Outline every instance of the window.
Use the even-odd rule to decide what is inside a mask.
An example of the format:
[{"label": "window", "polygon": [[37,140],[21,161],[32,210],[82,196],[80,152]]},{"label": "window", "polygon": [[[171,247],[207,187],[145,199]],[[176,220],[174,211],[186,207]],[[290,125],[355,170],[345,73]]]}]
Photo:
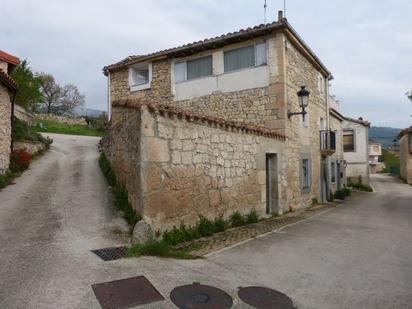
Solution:
[{"label": "window", "polygon": [[336,182],[337,173],[336,168],[336,164],[335,162],[331,162],[331,182],[334,183]]},{"label": "window", "polygon": [[212,56],[204,57],[184,62],[176,63],[174,67],[175,73],[175,81],[178,82],[209,76],[213,74],[213,64]]},{"label": "window", "polygon": [[302,179],[302,189],[309,189],[311,186],[311,174],[310,159],[305,158],[303,159],[302,160],[302,175],[301,173]]},{"label": "window", "polygon": [[150,88],[151,76],[151,64],[149,63],[139,63],[134,66],[130,67],[129,72],[129,82],[130,90],[132,91],[136,91],[144,89]]},{"label": "window", "polygon": [[354,131],[352,130],[347,130],[343,132],[343,142],[344,152],[353,152],[355,151],[354,138]]},{"label": "window", "polygon": [[225,52],[224,55],[224,71],[229,72],[238,70],[246,68],[255,67],[261,66],[267,64],[267,58],[266,43],[260,43],[258,44],[249,46]]}]

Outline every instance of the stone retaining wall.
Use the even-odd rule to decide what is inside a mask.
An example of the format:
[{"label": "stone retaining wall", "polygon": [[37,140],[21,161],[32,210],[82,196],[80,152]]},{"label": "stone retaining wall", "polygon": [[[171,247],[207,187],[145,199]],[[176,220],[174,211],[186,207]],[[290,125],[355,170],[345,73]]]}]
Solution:
[{"label": "stone retaining wall", "polygon": [[77,118],[74,118],[62,116],[51,114],[36,114],[35,116],[37,120],[49,120],[58,122],[63,123],[69,125],[87,125],[85,118],[81,117]]},{"label": "stone retaining wall", "polygon": [[6,87],[0,84],[0,175],[4,173],[8,169],[9,165],[9,161],[11,146],[11,105],[9,93]]},{"label": "stone retaining wall", "polygon": [[282,192],[286,192],[286,176],[285,171],[287,158],[284,154],[284,139],[264,136],[205,122],[181,119],[174,115],[161,115],[155,111],[149,111],[145,105],[137,109],[135,108],[114,107],[112,117],[112,125],[109,135],[108,146],[105,150],[120,181],[125,184],[131,196],[131,201],[135,209],[142,213],[145,221],[151,225],[153,229],[163,231],[183,223],[189,225],[196,223],[201,215],[211,219],[221,216],[226,218],[236,211],[246,214],[255,208],[262,216],[266,213],[266,153],[277,153],[279,169],[278,179],[280,196],[279,201],[280,211],[287,210],[286,196]]},{"label": "stone retaining wall", "polygon": [[19,141],[13,142],[13,149],[15,150],[19,150],[24,149],[29,153],[32,155],[34,155],[43,150],[46,148],[44,144],[43,143],[30,141],[22,140],[23,141]]}]

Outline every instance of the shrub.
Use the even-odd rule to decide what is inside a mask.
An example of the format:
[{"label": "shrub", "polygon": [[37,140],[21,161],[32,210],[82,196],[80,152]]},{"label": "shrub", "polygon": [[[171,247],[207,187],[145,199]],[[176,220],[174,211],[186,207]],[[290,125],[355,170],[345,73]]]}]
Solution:
[{"label": "shrub", "polygon": [[16,150],[11,153],[10,160],[10,170],[13,172],[21,172],[27,169],[29,166],[31,162],[31,156],[26,150],[22,149],[20,150]]},{"label": "shrub", "polygon": [[16,177],[16,174],[10,170],[9,170],[5,173],[1,175],[0,176],[0,189],[4,188],[5,187],[10,184],[12,180]]},{"label": "shrub", "polygon": [[211,236],[215,231],[215,228],[213,222],[202,216],[200,216],[200,219],[196,226],[197,228],[198,233],[203,237],[207,236]]},{"label": "shrub", "polygon": [[46,149],[49,149],[51,144],[52,144],[53,140],[47,137],[43,137],[42,135],[37,132],[25,122],[16,118],[14,118],[13,123],[13,140],[15,141],[22,140],[26,140],[30,141],[43,143],[46,147]]},{"label": "shrub", "polygon": [[259,216],[256,210],[254,208],[246,217],[246,221],[248,224],[257,223],[259,220]]},{"label": "shrub", "polygon": [[344,192],[345,196],[350,196],[351,194],[351,190],[349,188],[345,187],[342,189],[342,192]]},{"label": "shrub", "polygon": [[245,225],[245,218],[239,213],[241,212],[235,211],[230,217],[230,221],[232,226],[234,227],[238,227],[244,225]]},{"label": "shrub", "polygon": [[373,192],[373,189],[368,185],[360,183],[352,183],[348,184],[348,186],[358,190],[361,191],[369,192]]},{"label": "shrub", "polygon": [[346,197],[346,195],[344,191],[342,190],[337,190],[334,195],[334,198],[337,199],[344,200]]},{"label": "shrub", "polygon": [[191,259],[195,259],[199,257],[193,256],[186,252],[173,249],[169,244],[164,241],[150,241],[144,244],[139,244],[132,247],[128,249],[127,254],[128,257],[139,256],[143,255],[152,256],[156,256],[170,258]]},{"label": "shrub", "polygon": [[227,223],[223,218],[223,216],[220,216],[214,220],[214,226],[215,232],[221,232],[227,229]]},{"label": "shrub", "polygon": [[133,228],[137,222],[141,220],[141,216],[134,210],[128,199],[128,193],[125,187],[118,183],[115,175],[112,169],[109,161],[103,152],[99,158],[99,165],[109,185],[113,188],[114,200],[115,207],[119,210],[123,212],[123,215],[126,220]]}]

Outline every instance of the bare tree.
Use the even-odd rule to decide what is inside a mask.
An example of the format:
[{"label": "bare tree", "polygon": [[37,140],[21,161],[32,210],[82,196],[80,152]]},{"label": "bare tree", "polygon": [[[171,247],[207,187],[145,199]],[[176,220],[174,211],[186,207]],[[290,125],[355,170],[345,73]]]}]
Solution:
[{"label": "bare tree", "polygon": [[85,96],[81,94],[76,86],[72,84],[61,86],[57,84],[53,76],[45,73],[40,73],[41,85],[41,89],[44,98],[42,103],[44,112],[48,114],[52,113],[55,114],[71,114],[76,107],[83,106],[85,101]]}]

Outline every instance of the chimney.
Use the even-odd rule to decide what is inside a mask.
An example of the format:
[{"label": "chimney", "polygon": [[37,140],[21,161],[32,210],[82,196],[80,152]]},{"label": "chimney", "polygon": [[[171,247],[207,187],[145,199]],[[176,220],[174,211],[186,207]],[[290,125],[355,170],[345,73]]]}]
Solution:
[{"label": "chimney", "polygon": [[278,22],[282,22],[283,18],[284,18],[283,15],[283,11],[281,10],[279,11],[278,12]]}]

